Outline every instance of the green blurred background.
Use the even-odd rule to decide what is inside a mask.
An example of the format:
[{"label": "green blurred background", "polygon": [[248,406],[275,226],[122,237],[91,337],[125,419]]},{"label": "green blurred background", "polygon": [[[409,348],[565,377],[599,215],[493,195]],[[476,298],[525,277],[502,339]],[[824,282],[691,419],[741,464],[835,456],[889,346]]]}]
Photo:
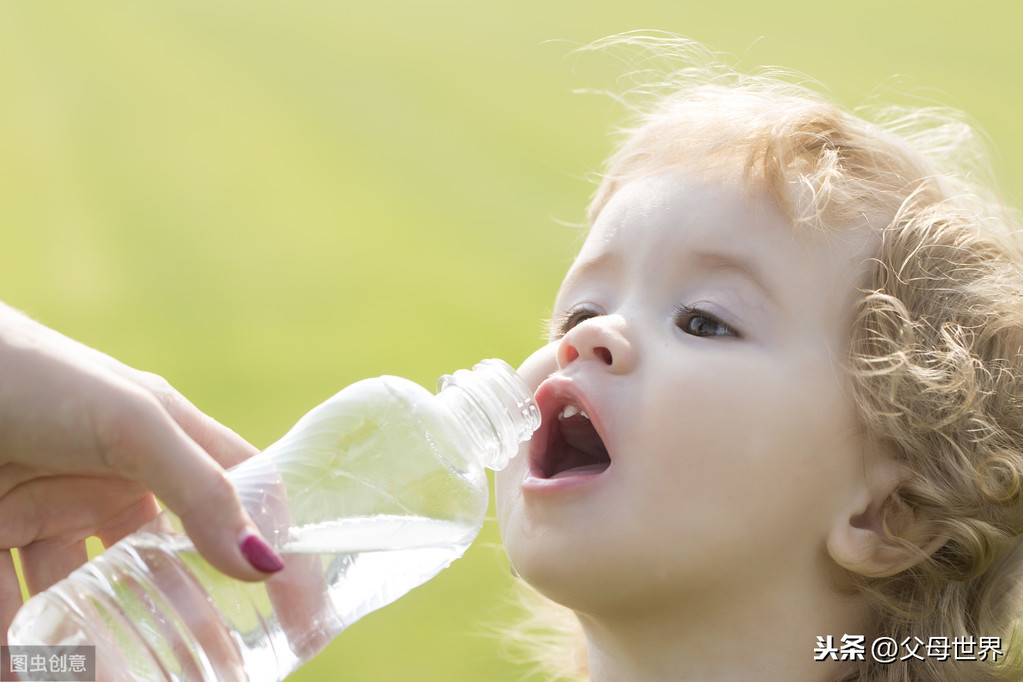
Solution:
[{"label": "green blurred background", "polygon": [[[308,409],[353,380],[390,372],[431,385],[438,375],[494,355],[516,364],[541,342],[541,323],[578,238],[592,175],[608,150],[607,130],[623,113],[605,99],[571,91],[608,86],[616,75],[605,59],[568,57],[574,45],[626,30],[659,29],[680,33],[743,57],[743,64],[782,64],[824,81],[847,104],[861,103],[881,84],[913,87],[940,102],[967,109],[1001,152],[996,168],[1011,201],[1023,205],[1023,137],[1020,133],[1023,2],[861,1],[854,3],[677,0],[579,1],[379,0],[375,2],[143,1],[56,2],[1,0],[0,13],[0,298],[58,329],[133,365],[161,373],[204,410],[260,446],[268,445]],[[508,619],[508,570],[492,520],[464,559],[406,598],[356,624],[293,680],[529,680],[527,668],[503,658],[489,626]]]}]

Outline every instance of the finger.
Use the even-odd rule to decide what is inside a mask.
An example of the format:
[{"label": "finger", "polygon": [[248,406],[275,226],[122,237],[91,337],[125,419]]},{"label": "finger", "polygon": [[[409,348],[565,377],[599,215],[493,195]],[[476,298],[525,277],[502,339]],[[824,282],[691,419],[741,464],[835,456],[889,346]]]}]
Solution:
[{"label": "finger", "polygon": [[178,516],[196,548],[215,568],[231,576],[245,580],[262,580],[281,563],[255,529],[222,468],[196,443],[183,430],[150,395],[147,400],[131,400],[112,413],[103,413],[97,416],[97,442],[106,450],[105,457],[114,469],[147,485],[166,506]]},{"label": "finger", "polygon": [[29,466],[18,463],[6,463],[0,465],[0,499],[11,491],[23,483],[39,476],[41,472],[37,467]]},{"label": "finger", "polygon": [[84,540],[67,541],[63,540],[42,540],[19,549],[23,577],[29,594],[33,595],[47,589],[61,580],[88,561],[86,545]]},{"label": "finger", "polygon": [[257,454],[259,450],[239,436],[237,433],[208,416],[193,407],[186,415],[181,415],[179,422],[184,430],[208,453],[224,468],[230,468]]},{"label": "finger", "polygon": [[154,395],[175,422],[184,430],[186,434],[224,468],[229,468],[256,454],[258,450],[233,431],[205,414],[161,377],[151,373],[139,372],[139,382]]},{"label": "finger", "polygon": [[2,550],[0,554],[0,645],[7,645],[7,632],[15,614],[22,604],[22,593],[11,550]]},{"label": "finger", "polygon": [[160,514],[161,510],[153,495],[148,494],[123,512],[104,524],[95,533],[96,537],[100,540],[104,547],[109,547],[141,527]]},{"label": "finger", "polygon": [[294,555],[289,558],[287,567],[266,584],[267,593],[282,631],[287,637],[295,654],[304,660],[312,657],[324,648],[331,640],[330,634],[316,625],[330,620],[333,604],[329,597],[327,584],[324,578],[320,557],[313,555]]},{"label": "finger", "polygon": [[38,541],[59,539],[76,540],[104,531],[110,534],[130,532],[152,517],[156,506],[151,493],[139,482],[119,477],[85,476],[46,476],[28,480],[0,497],[0,547],[23,547]]}]

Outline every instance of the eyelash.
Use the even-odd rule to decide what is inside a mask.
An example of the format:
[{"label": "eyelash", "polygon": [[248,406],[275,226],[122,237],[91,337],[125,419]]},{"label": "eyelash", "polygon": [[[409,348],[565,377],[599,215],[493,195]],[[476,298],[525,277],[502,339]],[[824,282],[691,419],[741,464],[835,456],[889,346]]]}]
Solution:
[{"label": "eyelash", "polygon": [[[739,333],[729,325],[710,313],[700,308],[686,305],[677,305],[674,312],[675,323],[684,333],[701,338],[728,337],[740,337]],[[560,338],[577,325],[589,319],[604,314],[593,306],[582,305],[555,316],[550,322],[550,328],[554,338]],[[700,334],[689,331],[689,325],[696,319],[706,320],[722,329],[723,333]]]},{"label": "eyelash", "polygon": [[593,306],[585,305],[581,305],[565,312],[554,316],[550,321],[549,326],[553,338],[561,338],[570,330],[582,322],[588,319],[599,316],[603,313]]}]

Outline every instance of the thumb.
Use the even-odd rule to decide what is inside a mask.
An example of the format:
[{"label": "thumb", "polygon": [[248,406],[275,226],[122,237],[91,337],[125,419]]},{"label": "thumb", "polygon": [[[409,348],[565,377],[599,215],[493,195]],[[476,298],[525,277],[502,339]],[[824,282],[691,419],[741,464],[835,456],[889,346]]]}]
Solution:
[{"label": "thumb", "polygon": [[166,507],[180,518],[183,527],[198,551],[216,569],[230,576],[247,581],[261,580],[285,567],[283,561],[260,534],[240,501],[223,468],[178,425],[156,400],[134,401],[133,415],[118,414],[112,428],[97,428],[97,433],[108,435],[98,439],[104,458],[114,470],[147,486]]}]

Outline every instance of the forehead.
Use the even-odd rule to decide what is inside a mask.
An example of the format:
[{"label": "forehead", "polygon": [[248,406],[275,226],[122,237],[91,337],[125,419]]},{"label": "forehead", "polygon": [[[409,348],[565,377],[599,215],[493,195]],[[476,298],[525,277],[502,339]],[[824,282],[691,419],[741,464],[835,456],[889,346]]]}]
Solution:
[{"label": "forehead", "polygon": [[687,278],[709,273],[738,274],[768,293],[801,288],[830,289],[847,293],[850,286],[863,280],[864,262],[874,250],[875,240],[866,228],[836,228],[825,233],[796,229],[762,184],[746,182],[740,170],[681,167],[638,178],[621,186],[604,205],[566,278],[563,289],[578,280],[607,273],[619,279]]},{"label": "forehead", "polygon": [[613,194],[596,219],[591,232],[600,242],[627,225],[633,230],[632,237],[637,237],[635,230],[645,228],[652,232],[657,230],[684,231],[689,227],[712,225],[718,228],[716,232],[727,239],[728,233],[752,221],[787,222],[763,188],[755,184],[747,185],[738,171],[733,172],[719,169],[672,168],[629,181]]},{"label": "forehead", "polygon": [[747,187],[739,173],[701,169],[671,169],[630,181],[613,194],[596,219],[573,266],[573,270],[588,269],[630,256],[668,263],[685,254],[698,253],[725,264],[729,262],[744,263],[755,269],[755,255],[764,240],[788,239],[792,234],[787,220],[760,187]]}]

